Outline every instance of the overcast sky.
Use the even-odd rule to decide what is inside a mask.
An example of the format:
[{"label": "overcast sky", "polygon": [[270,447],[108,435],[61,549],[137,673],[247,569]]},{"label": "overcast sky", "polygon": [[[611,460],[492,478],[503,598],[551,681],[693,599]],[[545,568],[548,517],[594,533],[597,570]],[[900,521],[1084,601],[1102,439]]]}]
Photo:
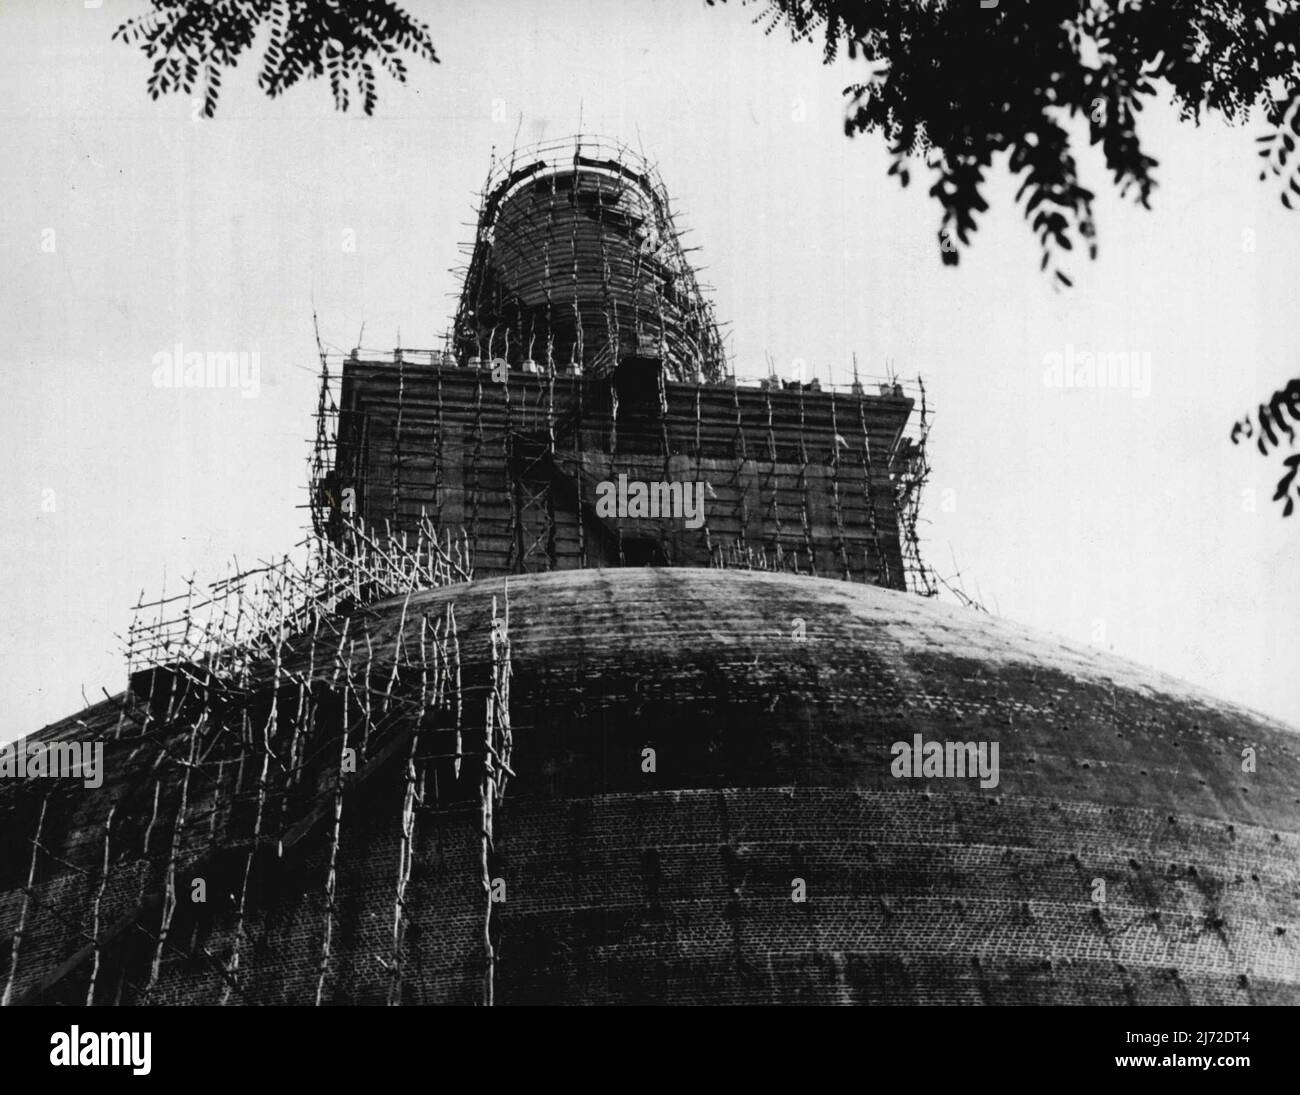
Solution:
[{"label": "overcast sky", "polygon": [[[442,65],[414,65],[409,85],[382,84],[376,117],[336,116],[326,84],[306,83],[274,103],[258,92],[251,60],[226,80],[217,120],[196,120],[189,99],[146,97],[147,59],[109,36],[145,3],[12,0],[0,5],[1,371],[0,584],[0,739],[30,731],[126,685],[118,644],[137,594],[192,573],[220,578],[229,559],[269,558],[301,537],[307,446],[315,397],[312,301],[331,345],[386,345],[435,346],[454,306],[458,244],[471,237],[475,197],[495,149],[583,130],[640,145],[658,164],[685,222],[741,373],[758,375],[769,352],[787,374],[798,357],[844,380],[854,351],[867,372],[922,373],[937,409],[925,531],[931,565],[948,574],[955,556],[969,589],[1004,616],[1156,666],[1234,700],[1300,725],[1300,515],[1285,521],[1270,497],[1281,463],[1228,443],[1230,424],[1298,372],[1300,222],[1257,177],[1253,127],[1181,126],[1167,107],[1144,112],[1141,132],[1160,164],[1153,213],[1120,202],[1095,151],[1081,152],[1085,180],[1098,194],[1099,260],[1074,260],[1075,290],[1053,293],[1006,176],[994,173],[975,246],[956,269],[942,267],[935,243],[939,214],[919,184],[898,187],[879,139],[843,137],[841,88],[855,75],[851,66],[822,67],[819,52],[751,26],[752,11],[687,1],[408,3],[431,27]],[[186,350],[258,352],[261,391],[155,388],[152,358],[180,342]],[[1150,354],[1150,395],[1045,385],[1045,361],[1068,350]]]}]

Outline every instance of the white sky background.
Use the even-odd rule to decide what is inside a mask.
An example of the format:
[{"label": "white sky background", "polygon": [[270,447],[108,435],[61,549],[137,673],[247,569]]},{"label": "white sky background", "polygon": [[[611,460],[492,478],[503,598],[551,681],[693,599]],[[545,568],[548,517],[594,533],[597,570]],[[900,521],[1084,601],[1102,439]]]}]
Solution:
[{"label": "white sky background", "polygon": [[[109,38],[144,3],[11,0],[0,7],[0,318],[0,452],[6,472],[0,479],[0,739],[30,731],[126,685],[115,633],[125,633],[136,596],[191,573],[220,578],[233,555],[245,564],[291,547],[306,523],[305,466],[315,397],[312,295],[327,342],[350,348],[364,320],[368,346],[435,346],[454,308],[458,243],[471,239],[476,195],[495,147],[547,137],[584,131],[641,144],[657,163],[687,225],[742,374],[760,374],[768,351],[787,375],[796,357],[845,381],[853,350],[865,372],[923,373],[937,410],[926,508],[929,562],[948,575],[954,553],[970,590],[1007,617],[1111,650],[1300,725],[1300,515],[1285,521],[1270,498],[1282,461],[1228,443],[1230,424],[1298,372],[1300,222],[1257,177],[1253,127],[1179,126],[1170,108],[1147,109],[1140,125],[1160,181],[1150,214],[1117,199],[1097,152],[1083,149],[1084,182],[1098,194],[1099,260],[1073,259],[1074,291],[1053,292],[1006,174],[993,174],[976,242],[955,270],[941,266],[926,169],[901,190],[878,137],[844,138],[842,89],[857,71],[751,25],[753,10],[687,0],[407,3],[431,27],[442,65],[413,64],[408,86],[383,79],[376,117],[336,115],[325,81],[310,82],[271,102],[256,88],[254,56],[226,78],[217,119],[195,120],[187,98],[148,99],[144,55]],[[152,387],[152,355],[179,342],[188,350],[260,352],[261,393]],[[1046,387],[1045,354],[1075,349],[1150,352],[1152,395]],[[42,252],[43,230],[55,229],[56,252]],[[356,233],[355,254],[341,248],[344,229]]]}]

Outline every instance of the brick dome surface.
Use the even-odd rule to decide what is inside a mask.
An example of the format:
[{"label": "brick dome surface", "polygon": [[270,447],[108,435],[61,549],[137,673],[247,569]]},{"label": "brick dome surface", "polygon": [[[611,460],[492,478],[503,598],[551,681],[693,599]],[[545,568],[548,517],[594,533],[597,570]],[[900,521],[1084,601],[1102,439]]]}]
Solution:
[{"label": "brick dome surface", "polygon": [[[1300,761],[1296,731],[1134,664],[982,614],[867,585],[753,571],[627,568],[520,576],[437,589],[357,610],[349,625],[376,652],[372,687],[382,691],[387,655],[454,602],[466,682],[487,673],[492,598],[509,605],[513,777],[495,813],[490,874],[501,886],[490,912],[495,1003],[1300,1003]],[[262,747],[214,738],[186,787],[156,779],[168,736],[144,718],[147,702],[128,693],[39,732],[38,741],[103,738],[109,775],[98,791],[51,781],[0,781],[0,939],[22,936],[0,974],[15,1000],[86,1000],[105,1002],[202,1003],[478,1003],[483,997],[485,900],[475,764],[455,769],[447,726],[416,727],[426,768],[411,830],[400,945],[393,942],[409,720],[380,719],[367,731],[366,764],[339,798],[338,841],[331,840],[335,798],[327,774],[281,799],[267,793],[260,824],[246,802]],[[998,780],[895,775],[893,745],[922,741],[998,743]],[[324,678],[329,658],[306,636],[285,660]],[[265,753],[286,756],[294,720],[278,714]],[[337,755],[337,741],[303,739],[299,753]],[[192,877],[208,882],[206,903],[184,901]],[[24,902],[38,821],[42,849]],[[173,901],[162,946],[157,909]]]}]

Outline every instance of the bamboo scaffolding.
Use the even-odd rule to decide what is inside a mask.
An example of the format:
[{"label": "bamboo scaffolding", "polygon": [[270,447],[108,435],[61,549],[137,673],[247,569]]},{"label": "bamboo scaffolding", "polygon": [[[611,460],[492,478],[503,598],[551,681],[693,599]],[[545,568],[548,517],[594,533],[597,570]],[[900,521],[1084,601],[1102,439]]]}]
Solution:
[{"label": "bamboo scaffolding", "polygon": [[49,800],[49,792],[43,796],[34,836],[32,840],[32,852],[26,885],[23,890],[23,898],[16,927],[12,936],[9,969],[4,991],[0,996],[0,1007],[8,1006],[11,1002],[14,983],[17,975],[22,942],[24,937],[29,909],[35,892],[35,882],[40,850],[40,841]]},{"label": "bamboo scaffolding", "polygon": [[832,428],[831,463],[831,480],[832,506],[836,529],[838,551],[841,561],[843,580],[850,580],[851,574],[845,534],[845,529],[839,488],[840,458],[839,450],[841,442],[834,391],[830,395],[830,408]]},{"label": "bamboo scaffolding", "polygon": [[[437,807],[445,773],[478,781],[478,866],[484,893],[482,1002],[496,1003],[499,927],[492,910],[504,795],[514,771],[510,697],[509,595],[491,605],[490,668],[463,658],[453,601],[435,623],[416,594],[472,580],[477,557],[488,574],[574,565],[596,565],[633,554],[618,524],[605,547],[587,511],[591,476],[630,467],[669,479],[675,439],[719,506],[702,524],[705,558],[712,567],[763,570],[823,571],[924,590],[931,577],[920,559],[919,494],[928,472],[924,446],[930,408],[919,380],[922,435],[903,439],[904,389],[891,378],[878,399],[864,397],[855,364],[852,400],[858,409],[864,517],[856,498],[858,472],[840,431],[845,407],[833,384],[744,392],[680,240],[683,234],[652,165],[604,170],[593,157],[631,164],[627,151],[578,138],[542,153],[540,175],[520,176],[533,154],[494,162],[485,185],[455,328],[440,353],[400,347],[362,362],[358,346],[338,373],[318,340],[320,386],[308,465],[312,534],[283,556],[232,568],[217,582],[183,579],[179,590],[137,600],[124,643],[133,686],[129,705],[142,725],[131,755],[149,767],[152,811],[141,828],[109,815],[87,954],[92,967],[87,999],[110,998],[136,983],[120,971],[109,981],[109,948],[118,935],[100,919],[113,856],[142,845],[138,926],[153,942],[143,996],[161,995],[164,956],[199,949],[177,889],[198,863],[221,852],[217,833],[239,836],[226,871],[234,914],[223,921],[225,965],[202,948],[222,976],[220,1003],[233,1001],[257,951],[250,944],[258,875],[313,832],[328,849],[313,999],[320,1005],[344,990],[331,987],[352,786],[349,750],[367,773],[391,757],[402,783],[384,816],[398,844],[390,933],[380,949],[389,1004],[409,1001],[419,813]],[[513,317],[478,311],[491,292],[484,257],[502,200],[534,185],[540,214],[496,238],[502,253],[540,279],[531,311]],[[607,375],[631,355],[644,363],[657,357],[657,424],[639,412],[640,395]],[[653,233],[626,254],[620,248],[625,196],[643,191]],[[659,560],[699,553],[698,542],[659,526]],[[426,756],[424,728],[452,729],[455,746]],[[505,385],[484,384],[489,363],[503,357],[511,369]],[[37,828],[29,891],[42,853]],[[679,276],[670,301],[662,271]],[[587,418],[607,394],[609,415]],[[802,532],[787,540],[797,505]],[[473,781],[455,793],[473,801]]]},{"label": "bamboo scaffolding", "polygon": [[104,823],[104,849],[100,880],[92,907],[92,926],[91,933],[93,949],[92,967],[89,978],[85,1002],[87,1007],[95,1004],[95,991],[101,963],[100,928],[100,915],[103,898],[108,882],[111,863],[110,842],[113,819],[117,807],[115,803],[110,808]]}]

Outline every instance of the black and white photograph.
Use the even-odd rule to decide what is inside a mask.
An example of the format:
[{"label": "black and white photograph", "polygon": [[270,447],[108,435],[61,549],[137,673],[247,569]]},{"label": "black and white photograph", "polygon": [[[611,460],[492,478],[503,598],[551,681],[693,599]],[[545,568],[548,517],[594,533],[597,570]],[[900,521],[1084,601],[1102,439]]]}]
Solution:
[{"label": "black and white photograph", "polygon": [[[0,668],[0,1006],[26,1008],[22,1054],[39,1073],[80,1079],[185,1075],[195,1007],[223,1038],[279,1047],[283,1035],[237,1007],[419,1007],[871,1006],[874,1053],[920,1021],[981,1024],[1009,1075],[1041,1058],[1078,1075],[1255,1073],[1285,1047],[1278,1009],[1300,995],[1300,0],[5,0],[0,6],[0,441]],[[422,1026],[361,1017],[355,1030],[423,1040]]]}]

